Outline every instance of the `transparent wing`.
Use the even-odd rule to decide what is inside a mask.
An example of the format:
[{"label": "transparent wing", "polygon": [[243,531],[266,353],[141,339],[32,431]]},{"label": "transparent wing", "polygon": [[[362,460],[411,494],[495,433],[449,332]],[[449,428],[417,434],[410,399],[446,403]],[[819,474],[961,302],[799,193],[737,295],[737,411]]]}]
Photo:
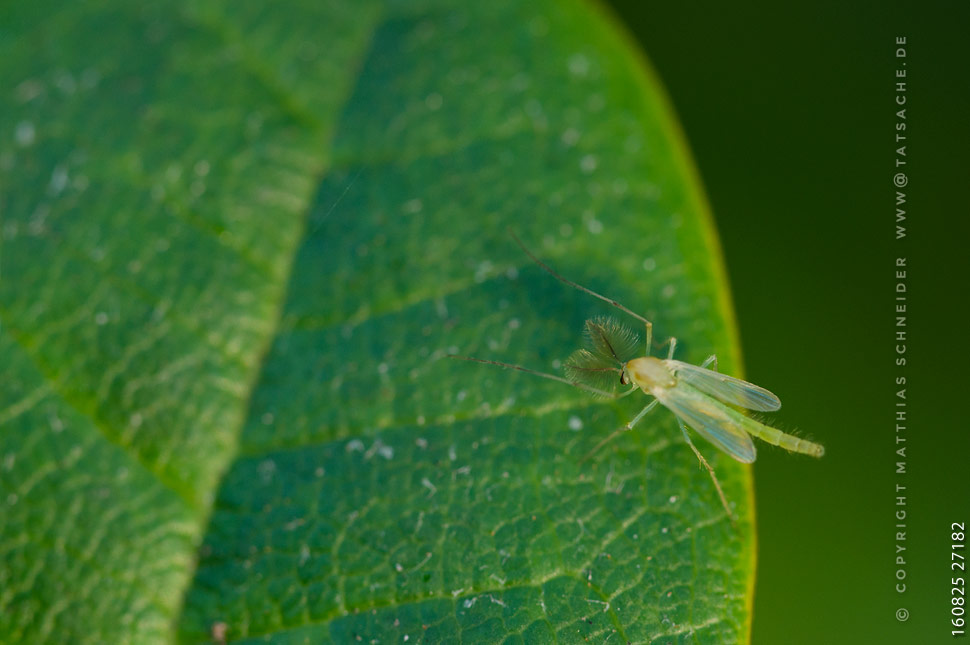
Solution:
[{"label": "transparent wing", "polygon": [[695,388],[723,402],[756,411],[772,411],[777,410],[782,406],[778,397],[769,391],[751,383],[688,363],[674,360],[666,360],[666,364],[677,377]]},{"label": "transparent wing", "polygon": [[748,433],[744,428],[745,423],[755,423],[735,410],[730,409],[688,386],[679,385],[664,392],[660,402],[704,438],[735,459],[743,463],[753,463],[756,457],[756,449]]}]

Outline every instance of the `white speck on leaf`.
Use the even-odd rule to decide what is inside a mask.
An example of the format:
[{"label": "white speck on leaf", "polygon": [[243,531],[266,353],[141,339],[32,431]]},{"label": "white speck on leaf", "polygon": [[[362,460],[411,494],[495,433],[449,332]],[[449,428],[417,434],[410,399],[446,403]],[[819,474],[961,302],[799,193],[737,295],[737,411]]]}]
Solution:
[{"label": "white speck on leaf", "polygon": [[545,117],[542,103],[535,99],[530,99],[525,102],[524,108],[527,115],[535,122],[545,122]]},{"label": "white speck on leaf", "polygon": [[15,91],[17,99],[21,102],[27,102],[32,100],[43,94],[45,90],[44,84],[40,81],[35,79],[27,79],[18,85]]},{"label": "white speck on leaf", "polygon": [[604,98],[601,94],[595,93],[589,96],[586,102],[587,108],[592,112],[597,112],[603,109],[606,103]]},{"label": "white speck on leaf", "polygon": [[486,280],[494,269],[494,265],[490,261],[486,260],[477,265],[473,278],[476,283],[481,283]]},{"label": "white speck on leaf", "polygon": [[440,93],[435,92],[428,95],[425,100],[425,104],[429,110],[434,111],[440,109],[443,103],[443,98]]},{"label": "white speck on leaf", "polygon": [[277,468],[275,461],[268,459],[259,463],[257,470],[261,480],[265,483],[270,481],[275,473]]},{"label": "white speck on leaf", "polygon": [[392,458],[394,453],[393,448],[384,443],[381,439],[376,439],[373,445],[367,451],[364,455],[365,459],[371,459],[376,453],[388,460]]},{"label": "white speck on leaf", "polygon": [[578,53],[570,57],[568,61],[569,72],[575,76],[585,76],[589,73],[590,65],[589,59],[585,55]]},{"label": "white speck on leaf", "polygon": [[85,90],[93,88],[99,83],[101,76],[99,71],[96,68],[90,67],[81,72],[80,81],[80,87]]},{"label": "white speck on leaf", "polygon": [[50,181],[50,192],[55,196],[59,194],[67,187],[69,178],[67,168],[62,165],[58,165],[53,169]]},{"label": "white speck on leaf", "polygon": [[71,74],[65,70],[60,70],[55,76],[54,81],[54,85],[65,94],[72,94],[76,91],[77,85],[75,80]]},{"label": "white speck on leaf", "polygon": [[528,88],[531,84],[531,78],[526,74],[521,72],[514,75],[510,80],[509,86],[513,91],[520,92]]},{"label": "white speck on leaf", "polygon": [[393,459],[394,452],[392,447],[388,445],[381,445],[377,451],[379,455],[387,460]]},{"label": "white speck on leaf", "polygon": [[26,121],[21,121],[16,125],[14,135],[15,141],[19,146],[24,147],[30,146],[34,143],[36,136],[36,132],[33,123]]}]

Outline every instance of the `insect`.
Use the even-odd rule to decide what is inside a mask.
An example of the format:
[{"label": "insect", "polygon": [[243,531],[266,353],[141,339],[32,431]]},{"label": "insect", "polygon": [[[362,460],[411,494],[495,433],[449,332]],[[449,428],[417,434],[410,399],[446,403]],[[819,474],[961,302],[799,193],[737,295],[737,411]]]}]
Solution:
[{"label": "insect", "polygon": [[561,276],[531,253],[513,233],[515,241],[529,257],[545,271],[563,283],[608,303],[644,324],[646,349],[643,356],[635,355],[639,339],[633,331],[611,318],[592,318],[585,323],[586,347],[573,353],[564,364],[565,378],[513,364],[479,358],[454,355],[450,357],[516,370],[569,385],[606,398],[622,398],[639,390],[653,398],[633,419],[598,443],[590,455],[623,432],[631,430],[659,403],[675,415],[686,442],[710,475],[728,517],[733,521],[731,510],[713,469],[691,440],[688,426],[721,450],[741,463],[753,463],[756,458],[756,449],[751,436],[793,452],[819,457],[825,453],[822,445],[788,434],[746,416],[736,408],[758,411],[775,411],[781,407],[780,398],[762,387],[718,372],[716,355],[712,355],[698,366],[673,359],[678,341],[672,337],[662,345],[669,345],[665,359],[652,357],[652,322],[618,302]]}]

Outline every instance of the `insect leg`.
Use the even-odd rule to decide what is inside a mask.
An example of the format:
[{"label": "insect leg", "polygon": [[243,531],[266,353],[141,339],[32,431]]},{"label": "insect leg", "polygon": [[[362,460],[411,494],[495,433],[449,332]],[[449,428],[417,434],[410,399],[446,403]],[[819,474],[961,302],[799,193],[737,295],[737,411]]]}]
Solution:
[{"label": "insect leg", "polygon": [[608,443],[624,432],[630,430],[651,410],[660,402],[656,398],[641,410],[632,420],[609,435],[598,443],[580,462],[586,461]]},{"label": "insect leg", "polygon": [[718,372],[718,363],[716,354],[712,354],[702,363],[701,363],[699,367],[706,368],[713,363],[713,367],[709,369],[715,372]]},{"label": "insect leg", "polygon": [[[674,337],[670,337],[665,341],[658,345],[658,349],[664,347],[662,346],[668,345],[667,360],[671,360],[673,357],[676,349],[677,343],[677,339]],[[647,355],[649,356],[649,350]]]},{"label": "insect leg", "polygon": [[734,518],[729,508],[728,503],[713,469],[696,447],[691,440],[685,423],[677,416],[678,423],[682,431],[686,441],[693,451],[701,463],[707,470],[713,482],[729,519],[734,523]]},{"label": "insect leg", "polygon": [[677,343],[676,337],[669,337],[669,349],[667,359],[671,360],[674,356]]}]

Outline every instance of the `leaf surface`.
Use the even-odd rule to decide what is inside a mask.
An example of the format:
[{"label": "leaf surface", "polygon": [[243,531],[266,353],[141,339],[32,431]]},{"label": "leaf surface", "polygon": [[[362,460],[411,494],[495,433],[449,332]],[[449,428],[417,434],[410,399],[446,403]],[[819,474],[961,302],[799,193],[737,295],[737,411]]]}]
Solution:
[{"label": "leaf surface", "polygon": [[654,321],[658,338],[678,335],[681,359],[696,361],[717,350],[724,371],[737,364],[727,293],[712,229],[680,136],[657,83],[614,25],[595,7],[572,2],[205,2],[170,5],[130,2],[15,4],[0,9],[0,134],[0,366],[0,634],[6,642],[207,642],[223,632],[230,641],[319,642],[737,642],[747,640],[753,556],[748,470],[701,443],[742,520],[733,528],[669,413],[661,409],[587,461],[583,456],[648,402],[641,396],[603,403],[562,385],[443,357],[450,352],[485,357],[555,373],[581,339],[585,319],[619,312],[554,280],[526,258],[505,232],[509,227],[562,275],[619,300]]}]

